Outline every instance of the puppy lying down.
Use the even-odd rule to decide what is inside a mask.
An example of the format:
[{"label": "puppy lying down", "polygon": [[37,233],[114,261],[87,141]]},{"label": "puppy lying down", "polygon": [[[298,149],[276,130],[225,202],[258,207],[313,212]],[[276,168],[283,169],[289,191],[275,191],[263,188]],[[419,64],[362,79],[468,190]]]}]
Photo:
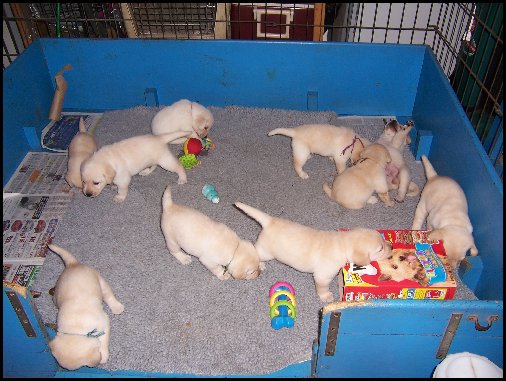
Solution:
[{"label": "puppy lying down", "polygon": [[139,174],[143,176],[150,174],[158,165],[168,171],[178,173],[178,184],[184,184],[188,181],[185,169],[166,144],[186,134],[180,131],[173,133],[157,136],[149,134],[128,138],[101,148],[81,165],[81,175],[83,183],[83,193],[89,197],[95,197],[99,195],[107,184],[116,184],[118,192],[114,199],[117,203],[125,200],[132,176]]},{"label": "puppy lying down", "polygon": [[460,261],[464,259],[468,250],[472,256],[478,255],[478,250],[475,245],[472,234],[473,228],[468,215],[468,207],[465,195],[458,183],[449,177],[443,176],[438,176],[430,162],[426,156],[422,155],[422,160],[427,178],[427,182],[422,192],[415,211],[412,227],[413,230],[420,230],[426,218],[427,229],[432,231],[427,235],[429,239],[438,240],[442,240],[450,265],[455,269]]},{"label": "puppy lying down", "polygon": [[121,314],[124,310],[124,306],[116,299],[110,286],[100,274],[94,269],[78,262],[75,257],[66,250],[54,244],[50,244],[49,248],[60,256],[66,266],[56,283],[53,298],[58,309],[57,320],[57,333],[55,338],[49,342],[50,349],[60,366],[69,370],[74,370],[84,366],[93,367],[107,362],[109,357],[110,324],[108,315],[103,310],[102,301],[106,303],[114,314]]},{"label": "puppy lying down", "polygon": [[65,179],[69,185],[80,189],[82,188],[82,184],[80,168],[82,163],[92,155],[98,149],[97,144],[94,138],[86,129],[83,118],[81,116],[79,124],[79,131],[73,139],[72,139],[68,149],[68,153],[67,172],[65,176]]},{"label": "puppy lying down", "polygon": [[182,144],[188,137],[201,138],[206,137],[214,122],[213,114],[206,108],[198,103],[190,101],[186,99],[182,99],[172,104],[163,108],[153,118],[151,124],[152,133],[155,135],[160,135],[180,131],[186,132],[185,137],[173,140],[170,144]]},{"label": "puppy lying down", "polygon": [[[283,219],[271,216],[257,209],[240,202],[235,202],[236,206],[258,222],[263,227],[257,239],[255,246],[261,262],[275,259],[301,272],[312,273],[314,278],[317,294],[322,302],[331,302],[335,299],[329,288],[332,281],[346,263],[350,262],[360,266],[368,265],[373,260],[380,260],[390,255],[391,249],[391,243],[384,240],[381,234],[375,230],[363,228],[355,228],[348,231],[323,231],[314,229]],[[262,268],[266,267],[262,263]]]},{"label": "puppy lying down", "polygon": [[298,176],[304,179],[310,177],[302,168],[312,154],[316,154],[329,157],[333,159],[335,163],[337,172],[342,173],[346,168],[346,164],[349,158],[353,162],[357,160],[364,146],[371,143],[366,139],[361,137],[350,128],[346,127],[339,127],[328,124],[307,124],[292,128],[277,128],[269,132],[267,136],[280,135],[288,136],[292,138],[291,146],[292,144],[293,165]]},{"label": "puppy lying down", "polygon": [[161,228],[169,251],[183,266],[192,262],[191,255],[197,257],[204,266],[220,280],[226,280],[231,276],[235,279],[256,279],[260,273],[260,261],[257,253],[252,243],[241,239],[235,232],[225,225],[215,221],[195,209],[181,205],[175,204],[172,199],[169,185],[164,192],[162,200]]},{"label": "puppy lying down", "polygon": [[349,209],[360,209],[365,207],[367,203],[372,204],[377,203],[378,199],[374,195],[376,192],[385,205],[390,207],[394,205],[389,196],[388,189],[387,176],[385,170],[386,166],[391,162],[391,157],[387,149],[383,146],[379,144],[372,144],[365,147],[360,154],[360,158],[355,164],[336,176],[331,186],[326,182],[323,183],[323,189],[327,196],[342,206]]}]

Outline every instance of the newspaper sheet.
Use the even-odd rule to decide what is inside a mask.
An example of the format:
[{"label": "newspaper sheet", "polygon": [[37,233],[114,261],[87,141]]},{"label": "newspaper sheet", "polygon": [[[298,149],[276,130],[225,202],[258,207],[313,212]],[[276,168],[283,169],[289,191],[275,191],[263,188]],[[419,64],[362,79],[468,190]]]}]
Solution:
[{"label": "newspaper sheet", "polygon": [[88,132],[93,133],[96,126],[103,114],[102,113],[78,112],[61,112],[61,119],[57,121],[51,121],[43,130],[41,136],[41,145],[46,149],[57,152],[67,152],[68,147],[72,139],[79,132],[79,123],[80,117],[83,117],[84,123]]},{"label": "newspaper sheet", "polygon": [[31,285],[45,259],[48,249],[48,245],[53,238],[59,223],[62,219],[74,195],[73,191],[64,180],[66,169],[67,156],[63,154],[40,152],[29,152],[4,189],[3,198],[3,280],[27,287]]},{"label": "newspaper sheet", "polygon": [[16,170],[4,189],[4,193],[36,194],[43,195],[68,195],[72,189],[64,179],[67,168],[67,154],[60,154],[44,152],[29,152]]}]

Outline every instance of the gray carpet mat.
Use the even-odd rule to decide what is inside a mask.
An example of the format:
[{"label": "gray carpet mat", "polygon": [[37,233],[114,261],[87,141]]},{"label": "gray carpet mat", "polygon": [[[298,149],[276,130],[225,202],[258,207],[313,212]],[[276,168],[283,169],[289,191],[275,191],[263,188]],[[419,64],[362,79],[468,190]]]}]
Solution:
[{"label": "gray carpet mat", "polygon": [[[307,123],[326,123],[351,126],[360,134],[374,142],[383,129],[382,117],[339,117],[333,112],[313,112],[237,107],[209,107],[216,120],[209,136],[217,147],[201,158],[202,164],[188,171],[188,184],[177,186],[177,175],[158,167],[149,177],[134,176],[126,200],[120,204],[113,202],[114,191],[108,186],[95,200],[77,193],[55,235],[54,242],[71,251],[80,261],[97,269],[109,282],[118,299],[126,306],[122,315],[113,315],[104,304],[111,321],[110,360],[102,369],[195,374],[199,375],[266,374],[310,358],[313,340],[317,338],[319,311],[323,306],[316,293],[311,274],[302,273],[275,261],[268,262],[264,273],[255,280],[218,280],[195,257],[189,266],[182,266],[167,250],[160,227],[161,197],[166,185],[172,185],[173,201],[192,207],[229,226],[242,238],[254,242],[260,231],[260,226],[233,206],[234,202],[241,201],[280,217],[321,230],[357,227],[410,229],[418,197],[409,198],[389,209],[380,203],[358,210],[348,210],[330,201],[322,190],[322,181],[334,179],[335,166],[328,158],[313,156],[304,167],[310,178],[302,181],[292,167],[290,138],[282,136],[267,137],[267,132],[276,127],[292,127]],[[96,129],[96,138],[101,146],[126,138],[150,132],[150,121],[159,108],[136,107],[131,109],[106,112]],[[268,291],[274,283],[282,280],[290,282],[296,289],[297,319],[294,328],[277,330],[271,328]],[[44,322],[55,323],[57,311],[48,293],[64,267],[58,255],[49,253],[32,289],[43,293],[34,301]],[[425,182],[422,166],[406,147],[405,156],[414,181],[422,188]],[[215,184],[221,201],[215,205],[202,196],[201,189],[205,183]],[[460,283],[456,298],[475,299],[474,295]],[[182,145],[170,145],[172,152],[177,155],[182,151]],[[338,297],[337,278],[330,290]]]}]

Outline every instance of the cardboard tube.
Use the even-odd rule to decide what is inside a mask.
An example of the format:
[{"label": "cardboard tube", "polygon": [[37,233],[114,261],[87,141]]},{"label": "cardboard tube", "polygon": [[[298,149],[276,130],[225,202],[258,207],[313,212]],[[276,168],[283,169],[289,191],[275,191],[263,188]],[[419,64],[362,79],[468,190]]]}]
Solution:
[{"label": "cardboard tube", "polygon": [[49,114],[49,120],[57,121],[61,119],[61,113],[63,106],[64,99],[67,89],[67,83],[62,74],[66,70],[72,69],[72,65],[66,65],[55,75],[56,87],[55,92]]}]

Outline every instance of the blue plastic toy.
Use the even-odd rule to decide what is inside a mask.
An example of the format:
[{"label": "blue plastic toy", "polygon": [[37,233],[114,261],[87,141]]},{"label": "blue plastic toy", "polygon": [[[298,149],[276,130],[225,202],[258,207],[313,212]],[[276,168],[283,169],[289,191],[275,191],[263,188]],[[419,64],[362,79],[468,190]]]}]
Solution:
[{"label": "blue plastic toy", "polygon": [[289,328],[293,328],[296,318],[296,304],[294,295],[295,293],[293,287],[287,282],[276,282],[271,288],[269,292],[270,302],[270,307],[271,327],[277,330],[284,327]]},{"label": "blue plastic toy", "polygon": [[202,189],[202,193],[206,198],[214,203],[218,203],[219,201],[219,195],[214,185],[208,184],[206,184]]}]

